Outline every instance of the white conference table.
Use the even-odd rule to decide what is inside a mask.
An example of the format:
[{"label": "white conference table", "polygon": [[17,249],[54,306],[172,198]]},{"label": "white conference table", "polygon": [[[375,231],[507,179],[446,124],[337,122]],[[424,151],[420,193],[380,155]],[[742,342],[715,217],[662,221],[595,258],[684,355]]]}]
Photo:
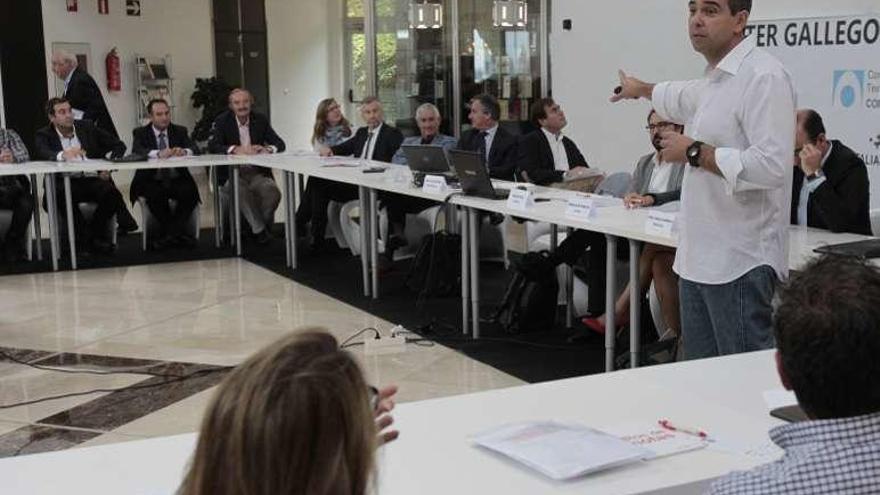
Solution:
[{"label": "white conference table", "polygon": [[[401,438],[378,452],[379,495],[429,495],[502,493],[513,494],[700,494],[712,480],[734,470],[747,469],[779,457],[779,450],[769,445],[767,429],[783,423],[769,416],[761,392],[779,388],[772,351],[631,370],[399,405],[394,414]],[[711,447],[598,473],[568,483],[554,482],[502,458],[472,446],[468,438],[484,430],[507,423],[532,420],[559,420],[607,430],[632,424],[648,429],[664,418],[673,422],[705,429],[716,442]],[[63,493],[168,495],[174,493],[192,453],[197,434],[161,438],[11,458],[0,460],[0,477],[11,494],[32,495]]]},{"label": "white conference table", "polygon": [[[461,208],[460,229],[462,240],[462,330],[476,337],[480,336],[479,245],[479,212],[499,213],[532,221],[550,223],[554,228],[583,229],[606,235],[608,253],[616,253],[618,240],[625,239],[629,244],[631,300],[639,300],[638,264],[642,243],[649,243],[677,247],[677,238],[646,233],[647,209],[629,210],[622,206],[599,207],[596,217],[590,220],[574,219],[566,215],[567,199],[577,193],[531,185],[494,181],[498,187],[527,187],[534,197],[553,199],[535,204],[525,211],[508,207],[506,201],[463,196],[453,191],[439,193],[427,192],[412,185],[408,168],[379,162],[337,157],[321,158],[309,152],[291,152],[282,154],[253,156],[207,155],[175,159],[128,163],[112,163],[104,161],[64,162],[30,162],[12,167],[0,167],[0,175],[46,175],[63,174],[72,268],[77,269],[70,186],[70,173],[106,170],[130,170],[187,167],[231,166],[233,212],[239,212],[239,165],[257,165],[279,170],[283,174],[284,210],[287,266],[295,270],[297,266],[296,198],[304,175],[350,184],[359,188],[361,215],[365,220],[361,228],[363,289],[365,296],[379,297],[378,256],[378,195],[380,191],[395,193],[452,204]],[[812,250],[819,246],[865,239],[865,236],[833,233],[800,227],[790,227],[790,268],[796,270],[813,256]],[[57,270],[59,257],[57,211],[54,179],[46,181],[53,269]],[[614,305],[616,290],[616,256],[608,255],[607,261],[606,314],[608,328],[615,328]],[[615,345],[613,332],[606,332],[606,371],[614,370]],[[242,255],[240,215],[233,214],[233,239],[236,255]],[[637,367],[639,360],[639,331],[630,331],[631,367]],[[630,307],[630,328],[640,329],[641,305],[633,303]],[[571,324],[571,270],[566,290],[569,303],[567,323]],[[215,224],[221,227],[219,197],[215,192]],[[385,173],[363,174],[365,167],[382,167],[387,169]],[[220,246],[221,228],[215,230],[216,245]],[[217,174],[213,174],[215,191],[219,190]]]},{"label": "white conference table", "polygon": [[[566,216],[567,199],[578,193],[533,185],[494,181],[495,186],[504,188],[525,187],[536,197],[552,200],[534,204],[525,211],[508,207],[506,201],[464,196],[460,192],[430,193],[412,185],[408,168],[386,163],[345,158],[321,158],[304,155],[293,156],[282,154],[257,156],[253,162],[263,166],[284,170],[286,177],[301,181],[301,174],[359,186],[362,216],[367,219],[360,231],[363,248],[362,263],[365,296],[379,297],[378,266],[378,224],[377,191],[396,193],[457,205],[465,211],[460,216],[460,231],[462,238],[462,330],[478,338],[480,334],[479,249],[479,212],[498,213],[531,221],[550,223],[554,228],[579,229],[601,233],[607,237],[607,253],[616,253],[619,239],[629,242],[629,282],[632,300],[639,300],[638,262],[644,242],[677,248],[678,237],[653,234],[645,231],[650,209],[627,209],[623,205],[598,207],[596,217],[587,221]],[[813,250],[819,246],[867,239],[869,237],[852,234],[837,234],[822,230],[790,226],[789,268],[796,271],[814,256]],[[616,269],[617,257],[610,254],[607,258],[606,315],[608,328],[615,328],[614,307],[617,292]],[[606,371],[614,370],[615,348],[615,332],[606,332]],[[639,362],[640,331],[630,331],[630,367],[637,367]],[[630,304],[630,329],[639,329],[641,322],[641,304]],[[571,323],[572,276],[570,269],[566,290],[568,302],[567,319]],[[289,266],[296,267],[296,249],[294,241],[288,248]],[[295,222],[288,216],[288,239],[295,239]],[[363,174],[365,167],[382,167],[387,169],[385,173]],[[294,196],[299,188],[290,183],[285,190],[293,193],[288,197],[292,205],[296,202]],[[332,164],[345,164],[349,166],[327,166]]]},{"label": "white conference table", "polygon": [[[75,245],[75,235],[70,184],[70,175],[78,173],[92,173],[108,170],[116,171],[129,170],[190,167],[204,167],[249,164],[250,160],[235,156],[215,155],[206,155],[185,158],[127,163],[115,163],[103,160],[93,160],[66,162],[32,161],[0,168],[0,176],[27,175],[31,177],[32,189],[36,204],[39,204],[36,189],[36,175],[51,176],[62,175],[65,195],[66,217],[70,247],[72,269],[77,270],[77,259]],[[45,183],[53,270],[57,271],[60,254],[57,200],[55,180],[46,180]],[[240,226],[236,215],[236,233],[235,244],[240,256]],[[215,193],[215,221],[219,213],[219,196]],[[39,212],[36,206],[34,213],[36,229],[39,229]],[[236,172],[233,176],[235,189],[237,193],[237,167],[232,167]],[[217,246],[220,244],[220,232],[218,228],[215,233]],[[238,211],[238,195],[234,194],[235,210]],[[37,244],[39,250],[39,230],[37,230]],[[214,174],[216,189],[216,174]]]}]

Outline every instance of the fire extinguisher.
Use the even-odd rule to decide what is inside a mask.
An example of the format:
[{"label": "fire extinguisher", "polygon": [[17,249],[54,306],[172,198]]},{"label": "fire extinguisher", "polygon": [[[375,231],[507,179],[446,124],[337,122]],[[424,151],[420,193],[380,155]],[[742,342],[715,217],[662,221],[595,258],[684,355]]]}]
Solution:
[{"label": "fire extinguisher", "polygon": [[114,47],[107,55],[105,60],[108,90],[113,91],[121,91],[121,80],[120,59],[118,55],[116,47]]}]

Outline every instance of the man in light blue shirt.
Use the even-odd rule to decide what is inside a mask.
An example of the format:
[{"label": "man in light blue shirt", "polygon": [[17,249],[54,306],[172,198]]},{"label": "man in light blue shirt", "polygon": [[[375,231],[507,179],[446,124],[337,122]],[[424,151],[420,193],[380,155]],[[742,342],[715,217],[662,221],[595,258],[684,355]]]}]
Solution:
[{"label": "man in light blue shirt", "polygon": [[448,150],[454,149],[457,145],[457,139],[453,137],[442,134],[439,131],[442,119],[439,109],[434,105],[430,103],[425,103],[416,110],[416,121],[419,128],[420,134],[416,136],[405,138],[400,148],[395,154],[392,159],[392,163],[400,165],[407,165],[407,159],[403,150],[403,146],[412,145],[425,145],[438,146]]},{"label": "man in light blue shirt", "polygon": [[[416,136],[405,138],[400,149],[394,155],[391,162],[397,165],[407,165],[407,159],[402,148],[407,145],[418,145],[437,146],[447,150],[454,149],[459,142],[454,138],[440,133],[442,118],[438,108],[430,103],[425,103],[417,108],[415,117],[420,133]],[[398,194],[386,193],[381,196],[381,200],[387,211],[390,228],[390,235],[386,243],[385,254],[388,258],[393,259],[393,251],[408,244],[404,234],[407,213],[418,213],[437,204],[432,201]]]}]

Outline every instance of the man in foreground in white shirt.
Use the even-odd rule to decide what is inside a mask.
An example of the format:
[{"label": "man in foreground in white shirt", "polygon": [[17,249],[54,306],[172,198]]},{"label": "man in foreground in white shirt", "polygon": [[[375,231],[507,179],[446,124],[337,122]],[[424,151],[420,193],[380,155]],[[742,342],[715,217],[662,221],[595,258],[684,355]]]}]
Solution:
[{"label": "man in foreground in white shirt", "polygon": [[664,161],[688,163],[683,183],[679,246],[674,267],[680,277],[681,311],[685,358],[694,359],[765,349],[773,346],[771,303],[777,280],[786,278],[788,258],[787,229],[789,224],[795,131],[795,94],[791,78],[781,63],[744,36],[752,5],[751,0],[690,0],[689,34],[694,47],[709,63],[704,79],[649,84],[620,72],[621,85],[610,100],[649,98],[660,115],[669,121],[686,125],[684,134],[664,132],[661,153]]}]

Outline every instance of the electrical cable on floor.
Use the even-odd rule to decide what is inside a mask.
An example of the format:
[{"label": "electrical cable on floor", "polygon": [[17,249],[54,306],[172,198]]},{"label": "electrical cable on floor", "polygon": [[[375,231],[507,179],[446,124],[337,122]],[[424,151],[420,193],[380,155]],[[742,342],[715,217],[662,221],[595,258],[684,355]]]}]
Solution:
[{"label": "electrical cable on floor", "polygon": [[103,389],[94,389],[82,392],[77,392],[44,397],[42,398],[5,405],[0,405],[0,410],[10,409],[12,408],[31,405],[44,402],[99,393],[111,393],[134,390],[153,388],[187,380],[194,377],[224,371],[228,371],[232,367],[224,367],[199,370],[189,374],[175,377],[162,382],[140,385],[136,384],[124,387]]},{"label": "electrical cable on floor", "polygon": [[[147,366],[135,368],[119,369],[115,369],[107,371],[103,370],[62,368],[31,363],[17,358],[10,354],[0,350],[0,358],[25,366],[44,371],[55,372],[70,374],[82,374],[97,375],[101,376],[127,374],[142,375],[160,378],[172,379],[184,377],[185,375],[158,373],[142,370],[169,364],[160,362]],[[232,367],[226,366],[221,369],[231,369]]]},{"label": "electrical cable on floor", "polygon": [[371,327],[366,327],[350,336],[347,338],[339,345],[340,349],[344,349],[350,347],[358,345],[363,345],[363,342],[352,342],[353,340],[367,332],[371,331],[375,333],[375,339],[380,339],[381,335],[377,328]]}]

